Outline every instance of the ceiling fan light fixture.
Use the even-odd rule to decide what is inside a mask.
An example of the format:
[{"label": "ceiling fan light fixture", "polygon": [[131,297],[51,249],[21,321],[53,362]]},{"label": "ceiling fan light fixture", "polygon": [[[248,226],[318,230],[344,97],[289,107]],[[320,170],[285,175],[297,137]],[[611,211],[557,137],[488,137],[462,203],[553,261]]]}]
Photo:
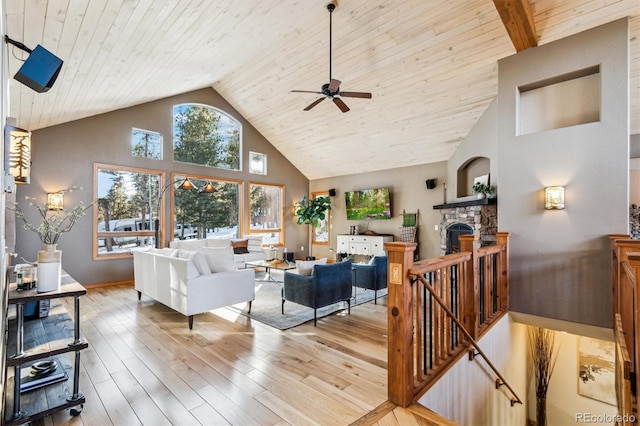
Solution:
[{"label": "ceiling fan light fixture", "polygon": [[336,7],[335,1],[326,5],[330,15],[329,30],[329,83],[323,84],[320,91],[294,90],[290,92],[299,93],[311,93],[323,95],[325,96],[313,102],[304,109],[304,111],[309,111],[326,98],[331,98],[336,106],[344,113],[350,110],[348,106],[338,96],[347,97],[351,97],[367,99],[371,99],[373,94],[366,92],[341,92],[340,89],[341,81],[332,78],[332,13]]}]

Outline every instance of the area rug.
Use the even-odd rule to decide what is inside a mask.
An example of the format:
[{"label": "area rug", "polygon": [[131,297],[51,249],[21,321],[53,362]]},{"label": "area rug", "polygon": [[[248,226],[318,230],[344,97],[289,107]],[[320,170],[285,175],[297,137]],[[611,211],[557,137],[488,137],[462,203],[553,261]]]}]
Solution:
[{"label": "area rug", "polygon": [[[251,308],[251,313],[247,314],[247,304],[245,303],[229,306],[228,309],[278,329],[285,330],[313,320],[313,309],[289,301],[285,302],[285,314],[281,314],[281,290],[283,285],[281,282],[261,281],[263,274],[258,273],[256,281],[256,296]],[[374,297],[374,291],[355,287],[350,307],[373,301]],[[318,309],[317,314],[318,319],[346,309],[348,304],[340,302]],[[282,281],[282,274],[275,270],[271,277]],[[378,298],[387,295],[387,289],[378,290]]]}]

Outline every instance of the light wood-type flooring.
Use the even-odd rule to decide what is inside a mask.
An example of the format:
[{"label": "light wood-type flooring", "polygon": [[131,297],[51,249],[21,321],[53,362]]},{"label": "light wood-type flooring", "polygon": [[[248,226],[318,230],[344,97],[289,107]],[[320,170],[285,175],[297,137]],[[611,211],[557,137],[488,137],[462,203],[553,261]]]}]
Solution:
[{"label": "light wood-type flooring", "polygon": [[[193,330],[189,330],[185,317],[144,296],[139,303],[134,288],[122,285],[90,289],[81,299],[81,330],[90,347],[81,352],[81,390],[88,399],[80,416],[72,418],[66,410],[44,420],[43,424],[111,425],[195,425],[200,424],[281,425],[416,424],[428,424],[387,402],[387,372],[386,299],[352,307],[350,317],[346,312],[319,319],[317,328],[311,322],[282,332],[224,308],[196,316]],[[72,311],[72,299],[67,299],[68,309]]]}]

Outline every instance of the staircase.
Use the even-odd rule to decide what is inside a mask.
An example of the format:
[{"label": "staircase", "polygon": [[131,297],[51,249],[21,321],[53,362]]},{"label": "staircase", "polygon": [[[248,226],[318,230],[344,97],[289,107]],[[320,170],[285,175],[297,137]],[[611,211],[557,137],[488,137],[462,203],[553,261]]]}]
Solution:
[{"label": "staircase", "polygon": [[458,424],[437,414],[425,407],[419,404],[413,404],[405,408],[399,406],[388,401],[371,412],[351,424],[350,426],[371,426],[375,425],[384,426],[395,425],[402,426],[409,425],[432,426],[457,426]]}]

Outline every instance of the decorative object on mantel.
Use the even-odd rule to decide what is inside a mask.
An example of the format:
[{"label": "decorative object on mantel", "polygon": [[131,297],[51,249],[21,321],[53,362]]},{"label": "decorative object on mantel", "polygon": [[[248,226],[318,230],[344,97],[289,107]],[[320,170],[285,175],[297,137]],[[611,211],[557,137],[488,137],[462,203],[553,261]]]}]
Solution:
[{"label": "decorative object on mantel", "polygon": [[[33,196],[24,198],[28,201],[30,206],[34,206],[42,219],[41,223],[37,226],[29,222],[20,206],[16,204],[14,211],[17,218],[24,222],[24,228],[36,233],[44,245],[44,250],[38,251],[37,292],[43,292],[54,291],[60,289],[61,267],[61,251],[56,249],[56,245],[61,235],[71,230],[75,224],[96,201],[86,206],[81,200],[78,205],[66,213],[62,210],[49,210],[48,205],[42,206]],[[63,193],[83,189],[74,185],[73,187],[55,192],[62,198]]]},{"label": "decorative object on mantel", "polygon": [[481,182],[475,182],[472,189],[475,194],[477,194],[477,198],[492,198],[492,196],[494,196],[495,191],[495,187]]}]

